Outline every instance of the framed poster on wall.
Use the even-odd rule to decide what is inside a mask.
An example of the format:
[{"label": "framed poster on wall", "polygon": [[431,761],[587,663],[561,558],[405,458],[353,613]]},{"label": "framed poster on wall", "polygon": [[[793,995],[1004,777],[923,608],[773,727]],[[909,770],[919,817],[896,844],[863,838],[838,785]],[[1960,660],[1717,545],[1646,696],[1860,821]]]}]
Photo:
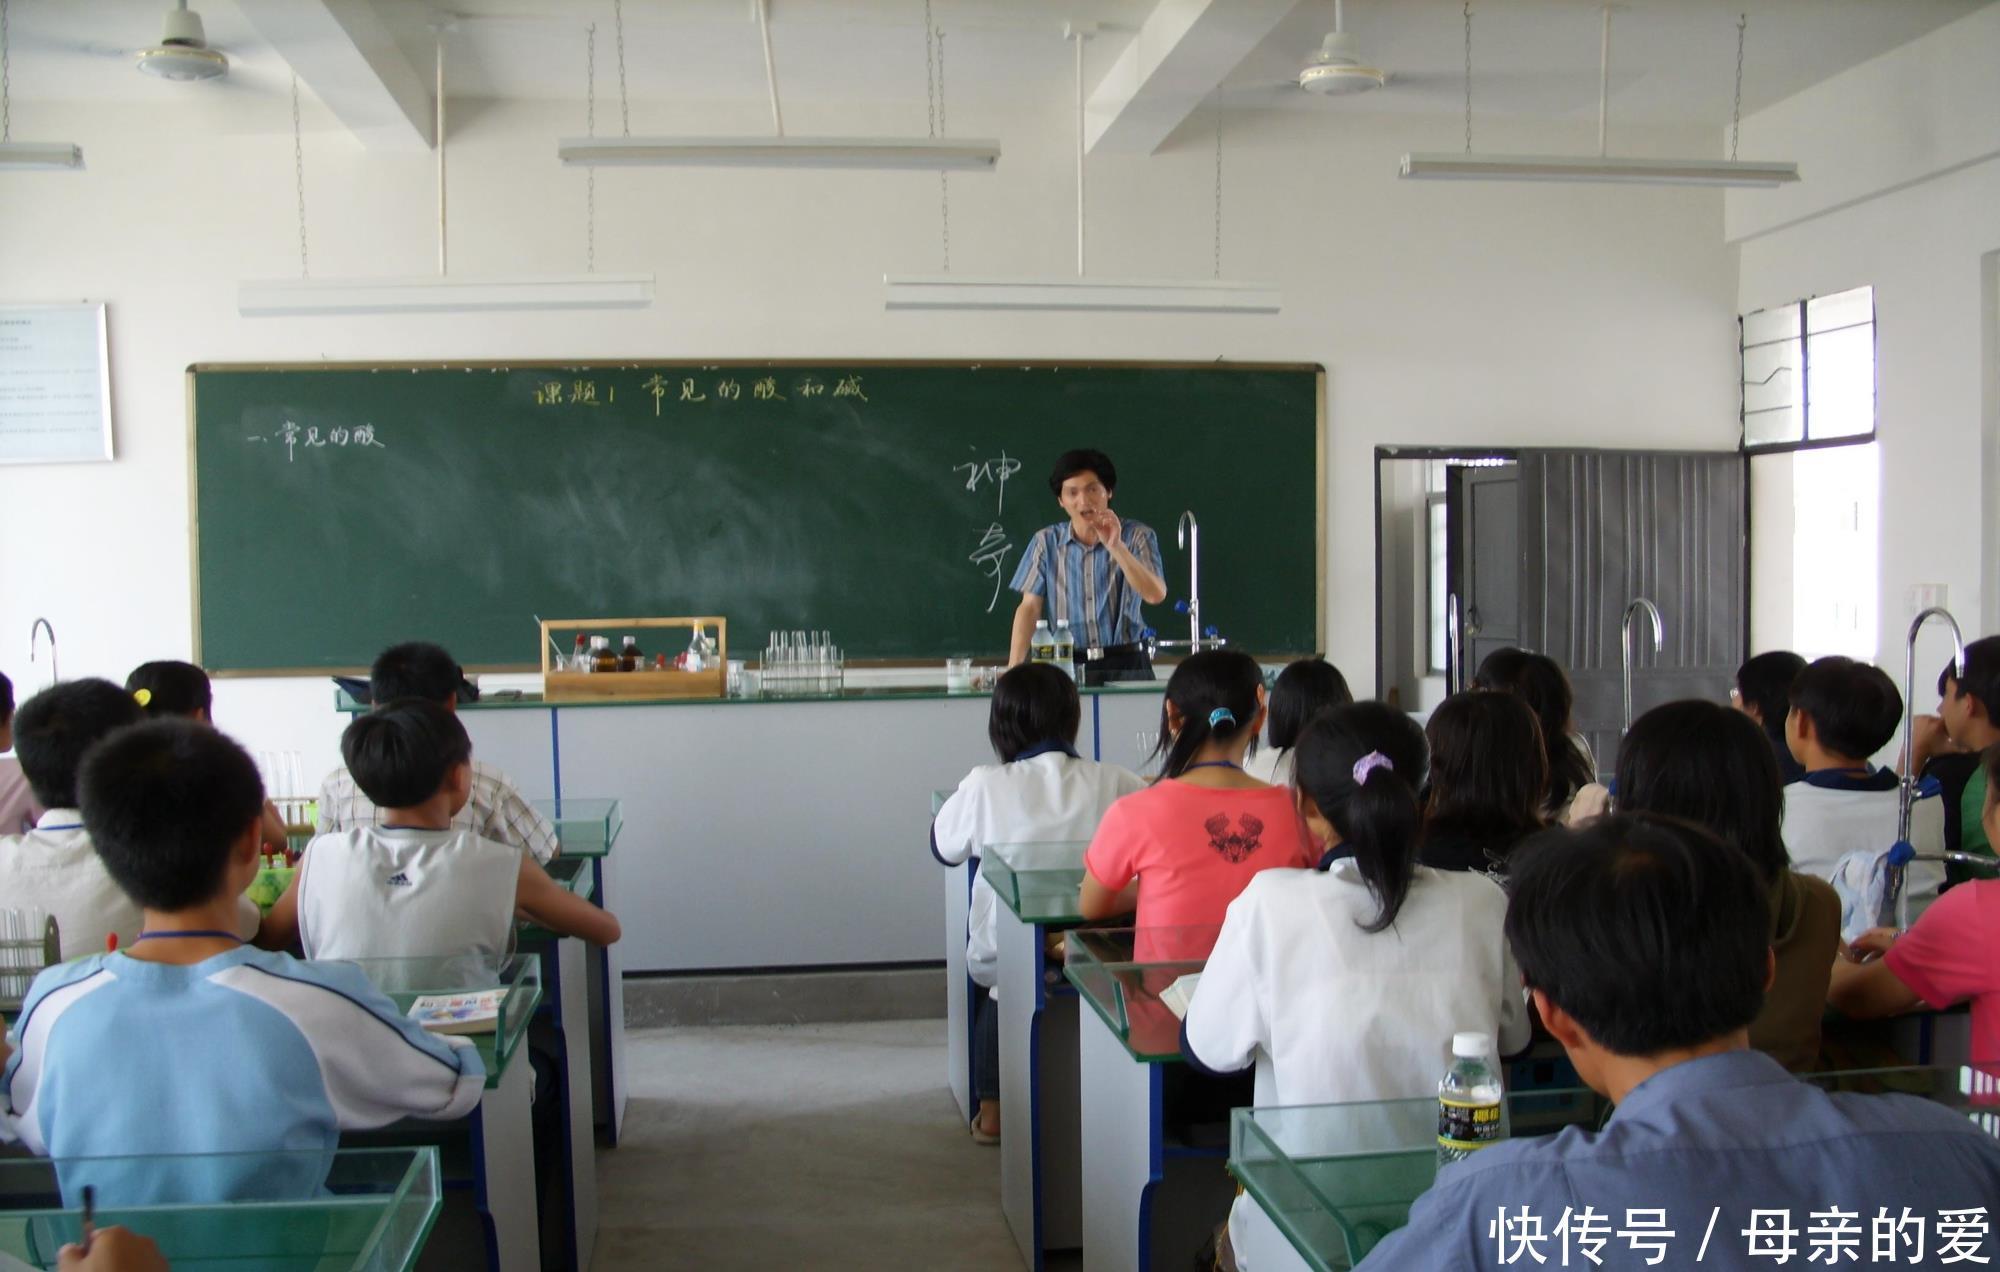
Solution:
[{"label": "framed poster on wall", "polygon": [[106,305],[100,301],[64,304],[0,304],[0,463],[56,463],[112,460],[113,447],[107,343]]}]

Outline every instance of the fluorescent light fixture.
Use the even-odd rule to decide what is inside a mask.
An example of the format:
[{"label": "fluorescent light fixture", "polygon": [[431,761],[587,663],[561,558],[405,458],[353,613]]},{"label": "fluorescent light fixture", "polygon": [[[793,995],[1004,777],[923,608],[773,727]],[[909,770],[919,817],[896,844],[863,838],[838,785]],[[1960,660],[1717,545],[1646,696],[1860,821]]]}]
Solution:
[{"label": "fluorescent light fixture", "polygon": [[1752,187],[1770,188],[1800,179],[1796,163],[1691,159],[1655,159],[1572,156],[1429,153],[1403,156],[1400,176],[1412,179],[1585,182]]},{"label": "fluorescent light fixture", "polygon": [[45,170],[78,169],[83,168],[83,156],[80,146],[68,143],[11,142],[0,142],[0,170]]},{"label": "fluorescent light fixture", "polygon": [[1114,280],[1080,278],[1044,279],[983,279],[949,276],[884,278],[886,309],[1039,310],[1279,313],[1283,297],[1278,289],[1262,285],[1216,281]]},{"label": "fluorescent light fixture", "polygon": [[332,278],[239,282],[239,313],[245,317],[380,313],[405,313],[553,309],[644,308],[652,302],[654,286],[652,274],[528,278],[428,277],[342,280]]},{"label": "fluorescent light fixture", "polygon": [[570,166],[688,166],[954,170],[990,171],[997,166],[1001,150],[998,140],[902,137],[651,137],[572,137],[558,141],[558,159]]}]

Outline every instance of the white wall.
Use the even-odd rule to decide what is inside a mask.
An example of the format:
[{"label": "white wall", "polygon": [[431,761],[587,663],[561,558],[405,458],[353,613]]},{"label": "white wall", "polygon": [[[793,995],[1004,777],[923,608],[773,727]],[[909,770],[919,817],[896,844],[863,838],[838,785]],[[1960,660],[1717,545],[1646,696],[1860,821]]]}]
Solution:
[{"label": "white wall", "polygon": [[[1794,191],[1729,193],[1728,230],[1740,243],[1738,300],[1743,312],[1868,283],[1876,287],[1879,427],[1883,474],[1879,660],[1900,670],[1914,585],[1942,584],[1967,636],[2000,630],[2000,538],[1995,531],[2000,480],[1992,384],[1996,315],[1986,259],[2000,244],[2000,122],[2000,6],[1978,12],[1745,119],[1743,154],[1798,159],[1805,179]],[[1790,591],[1756,580],[1752,643],[1762,649],[1790,644]],[[1790,525],[1790,485],[1759,482],[1753,497],[1753,525]],[[1919,655],[1925,665],[1943,662],[1943,643],[1932,636]]]},{"label": "white wall", "polygon": [[[21,647],[33,615],[47,614],[62,636],[65,673],[120,675],[141,658],[187,655],[191,628],[184,368],[194,361],[694,357],[1226,358],[1322,362],[1329,370],[1328,654],[1361,686],[1373,682],[1373,448],[1378,442],[1730,447],[1737,440],[1732,265],[1722,240],[1722,198],[1713,191],[1398,183],[1399,153],[1455,145],[1457,124],[1298,111],[1230,118],[1225,199],[1225,275],[1282,283],[1286,312],[1273,318],[884,313],[880,275],[938,268],[936,176],[612,171],[598,176],[598,268],[657,272],[659,302],[640,313],[241,320],[234,311],[236,281],[297,271],[288,109],[247,96],[210,96],[214,105],[176,115],[85,104],[16,103],[15,136],[71,138],[85,146],[88,172],[0,176],[0,300],[109,300],[118,463],[0,471],[0,666],[33,688]],[[583,266],[583,175],[556,167],[553,138],[577,129],[576,106],[483,103],[456,107],[450,154],[453,272],[577,271]],[[1052,53],[1049,76],[952,105],[952,131],[1004,139],[1000,174],[952,178],[953,269],[969,275],[1056,273],[1073,265],[1064,62]],[[309,102],[306,181],[314,276],[422,273],[434,267],[432,167],[428,159],[364,154]],[[1206,276],[1210,267],[1211,141],[1201,126],[1154,158],[1091,161],[1091,272],[1127,276]],[[255,745],[303,747],[309,771],[331,763],[337,727],[324,680],[222,683],[218,715]],[[1587,125],[1481,128],[1481,148],[1538,150],[1587,146]],[[908,105],[787,117],[795,132],[909,129]],[[1711,146],[1713,136],[1631,131],[1620,144],[1655,153]],[[721,111],[687,131],[760,128],[757,116]],[[1129,490],[1128,512],[1166,524],[1174,513]],[[1306,527],[1273,527],[1272,542],[1307,552]],[[274,587],[314,587],[313,562],[304,560]]]}]

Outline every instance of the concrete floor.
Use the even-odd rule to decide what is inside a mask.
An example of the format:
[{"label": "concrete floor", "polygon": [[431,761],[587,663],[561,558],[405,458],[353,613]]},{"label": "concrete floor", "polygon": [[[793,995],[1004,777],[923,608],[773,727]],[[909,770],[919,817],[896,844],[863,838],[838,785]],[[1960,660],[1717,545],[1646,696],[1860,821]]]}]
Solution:
[{"label": "concrete floor", "polygon": [[739,1269],[988,1269],[1018,1272],[1023,1266],[1000,1212],[997,1150],[974,1146],[944,1085],[945,1022],[932,1020],[774,1026],[684,1027],[629,1032],[630,1104],[622,1142],[597,1156],[602,1211],[594,1272],[665,1268]]}]

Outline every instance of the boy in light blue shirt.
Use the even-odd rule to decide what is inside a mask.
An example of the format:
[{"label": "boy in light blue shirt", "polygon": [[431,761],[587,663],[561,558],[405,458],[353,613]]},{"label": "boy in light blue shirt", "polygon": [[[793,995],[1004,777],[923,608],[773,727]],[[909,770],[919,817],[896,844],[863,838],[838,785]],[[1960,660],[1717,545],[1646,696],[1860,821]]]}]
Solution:
[{"label": "boy in light blue shirt", "polygon": [[0,1119],[30,1150],[63,1160],[152,1154],[250,1154],[164,1175],[158,1169],[77,1165],[62,1171],[66,1194],[88,1177],[104,1206],[308,1196],[316,1191],[341,1130],[375,1128],[408,1116],[448,1120],[470,1112],[484,1089],[483,1067],[468,1039],[434,1037],[411,1022],[352,965],[308,963],[245,946],[231,930],[237,899],[257,872],[264,793],[255,766],[241,748],[217,731],[174,719],[122,729],[90,753],[79,780],[82,816],[108,872],[144,910],[144,930],[128,950],[51,967],[35,979],[15,1029],[15,1051],[0,1078]]}]

